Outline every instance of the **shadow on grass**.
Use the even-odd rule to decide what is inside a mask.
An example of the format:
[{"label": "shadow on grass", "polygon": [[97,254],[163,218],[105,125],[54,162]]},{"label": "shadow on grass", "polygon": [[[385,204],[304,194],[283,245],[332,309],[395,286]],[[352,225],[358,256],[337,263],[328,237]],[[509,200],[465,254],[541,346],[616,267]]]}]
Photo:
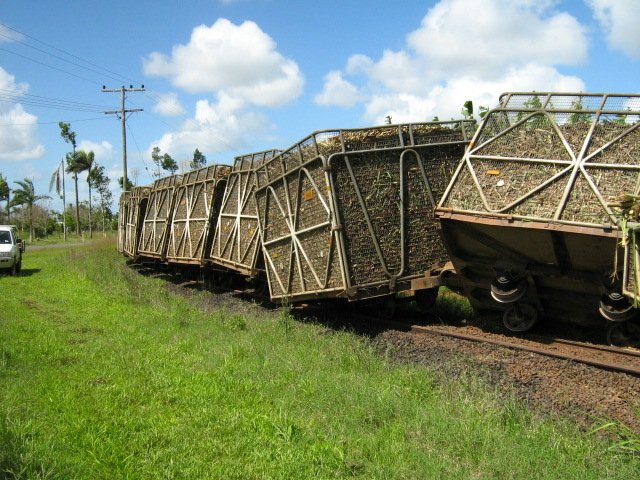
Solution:
[{"label": "shadow on grass", "polygon": [[29,277],[38,273],[42,270],[38,268],[33,268],[27,269],[23,268],[20,273],[19,276],[25,277]]},{"label": "shadow on grass", "polygon": [[[20,277],[29,277],[38,273],[42,270],[41,269],[35,268],[28,269],[22,268],[20,273],[17,275]],[[10,275],[9,270],[4,271],[0,270],[0,276],[8,276]]]},{"label": "shadow on grass", "polygon": [[48,469],[38,461],[32,457],[32,453],[27,450],[26,445],[29,441],[28,434],[19,434],[12,431],[8,426],[5,418],[0,423],[0,480],[5,480],[21,478],[32,478],[36,472],[43,474],[41,478],[48,477]]}]

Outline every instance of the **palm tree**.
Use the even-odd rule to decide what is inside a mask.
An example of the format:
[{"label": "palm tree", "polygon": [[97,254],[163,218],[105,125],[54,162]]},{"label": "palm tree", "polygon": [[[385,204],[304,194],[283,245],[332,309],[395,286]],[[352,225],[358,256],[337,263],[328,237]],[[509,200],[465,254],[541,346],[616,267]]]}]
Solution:
[{"label": "palm tree", "polygon": [[[67,167],[66,169],[67,173],[72,173],[75,184],[76,206],[77,235],[80,236],[80,227],[78,191],[78,174],[84,171],[89,171],[94,161],[94,155],[93,151],[88,152],[88,153],[82,150],[78,150],[70,155],[67,155]],[[89,224],[91,225],[91,184],[88,178],[89,188]],[[90,227],[90,234],[91,232],[91,226]]]},{"label": "palm tree", "polygon": [[76,151],[76,164],[78,168],[78,173],[83,171],[87,171],[87,181],[89,193],[89,237],[92,238],[92,208],[91,189],[93,184],[91,176],[91,171],[94,165],[95,156],[93,151],[86,152],[82,150]]},{"label": "palm tree", "polygon": [[33,242],[33,227],[32,208],[35,202],[44,199],[51,198],[47,195],[36,195],[32,180],[26,178],[22,181],[13,182],[19,185],[19,188],[13,190],[13,197],[10,203],[11,206],[26,206],[28,215],[29,227],[29,241]]},{"label": "palm tree", "polygon": [[75,201],[76,211],[76,232],[78,237],[80,237],[80,226],[78,192],[77,174],[84,169],[77,165],[76,164],[76,152],[66,154],[67,165],[66,170],[67,173],[71,173],[74,181],[75,187],[75,195],[76,203]]},{"label": "palm tree", "polygon": [[80,234],[80,225],[79,212],[78,197],[77,174],[70,164],[73,157],[75,157],[77,143],[76,142],[76,134],[73,130],[72,132],[70,123],[60,122],[58,123],[62,137],[65,142],[72,144],[72,152],[66,154],[67,165],[66,169],[67,173],[73,173],[74,183],[75,181],[76,207],[76,232],[79,238]]}]

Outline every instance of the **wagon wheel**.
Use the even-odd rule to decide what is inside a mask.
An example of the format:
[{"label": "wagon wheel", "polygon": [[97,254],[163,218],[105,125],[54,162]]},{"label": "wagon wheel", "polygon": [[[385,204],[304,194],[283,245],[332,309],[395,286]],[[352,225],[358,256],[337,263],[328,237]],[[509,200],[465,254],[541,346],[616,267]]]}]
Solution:
[{"label": "wagon wheel", "polygon": [[428,310],[434,306],[438,295],[438,288],[427,289],[417,290],[415,293],[414,299],[416,303],[420,310]]},{"label": "wagon wheel", "polygon": [[527,287],[527,283],[525,279],[513,279],[506,275],[499,275],[491,282],[491,295],[493,299],[500,303],[512,303],[517,301],[522,298],[526,291]]},{"label": "wagon wheel", "polygon": [[525,332],[532,328],[537,321],[538,315],[537,309],[531,305],[527,304],[515,304],[505,311],[503,315],[503,324],[510,332]]},{"label": "wagon wheel", "polygon": [[640,325],[635,322],[619,322],[611,325],[608,329],[606,339],[608,344],[619,347],[633,347],[637,348],[640,347]]},{"label": "wagon wheel", "polygon": [[612,292],[603,296],[600,301],[599,308],[599,313],[607,320],[614,322],[625,322],[633,318],[637,312],[633,305],[620,293]]}]

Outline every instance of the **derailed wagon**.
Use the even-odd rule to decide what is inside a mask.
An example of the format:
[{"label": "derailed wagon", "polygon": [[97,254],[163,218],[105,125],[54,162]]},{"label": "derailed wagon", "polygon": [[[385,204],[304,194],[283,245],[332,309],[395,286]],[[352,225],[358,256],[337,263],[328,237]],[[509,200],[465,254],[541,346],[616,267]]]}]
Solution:
[{"label": "derailed wagon", "polygon": [[207,252],[210,248],[220,205],[228,176],[231,171],[231,167],[226,165],[213,165],[188,172],[183,175],[178,185],[174,187],[173,198],[167,201],[172,207],[168,229],[166,252],[165,258],[168,263],[182,264],[201,265]]},{"label": "derailed wagon", "polygon": [[616,255],[620,234],[620,216],[610,202],[621,193],[637,193],[640,167],[640,132],[638,120],[640,95],[567,93],[509,93],[501,95],[499,107],[488,112],[436,210],[451,259],[464,284],[464,290],[476,309],[501,310],[505,327],[516,332],[530,329],[540,315],[579,324],[602,323],[602,318],[613,323],[636,322],[636,311],[622,294],[622,255]]},{"label": "derailed wagon", "polygon": [[435,203],[444,190],[475,129],[475,122],[467,120],[398,125],[346,130],[326,130],[312,134],[258,168],[256,197],[261,230],[261,239],[271,299],[295,302],[326,298],[367,299],[418,290],[426,294],[423,298],[433,298],[434,288],[439,285],[439,269],[448,258],[440,237],[440,227],[433,215]]},{"label": "derailed wagon", "polygon": [[207,264],[219,266],[249,277],[257,277],[264,269],[260,240],[257,205],[255,197],[256,183],[256,168],[272,158],[281,151],[277,150],[267,150],[239,156],[234,159],[233,169],[228,178],[217,220],[214,237],[209,253],[205,261]]},{"label": "derailed wagon", "polygon": [[182,180],[182,175],[175,175],[167,177],[161,178],[155,181],[150,189],[149,198],[143,222],[141,236],[138,248],[139,254],[142,256],[161,261],[165,261],[170,230],[170,224],[174,208],[175,190]]}]

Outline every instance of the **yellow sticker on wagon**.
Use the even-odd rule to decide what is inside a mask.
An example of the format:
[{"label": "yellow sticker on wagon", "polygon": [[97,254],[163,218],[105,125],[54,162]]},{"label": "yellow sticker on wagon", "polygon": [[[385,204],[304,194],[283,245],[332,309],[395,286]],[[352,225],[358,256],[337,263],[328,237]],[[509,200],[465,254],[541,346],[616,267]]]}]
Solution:
[{"label": "yellow sticker on wagon", "polygon": [[497,170],[493,169],[491,170],[487,170],[487,172],[486,173],[490,175],[500,175],[500,170]]}]

